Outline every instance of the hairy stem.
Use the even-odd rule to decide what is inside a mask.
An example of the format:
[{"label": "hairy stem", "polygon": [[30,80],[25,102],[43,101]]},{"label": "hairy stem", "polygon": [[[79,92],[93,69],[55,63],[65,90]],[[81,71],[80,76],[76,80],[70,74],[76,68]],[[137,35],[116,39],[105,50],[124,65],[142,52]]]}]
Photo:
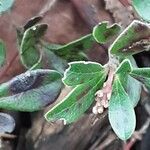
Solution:
[{"label": "hairy stem", "polygon": [[112,91],[112,87],[114,76],[114,72],[115,72],[114,68],[107,66],[109,67],[109,71],[107,80],[104,84],[102,89],[97,91],[96,94],[96,99],[95,97],[96,103],[96,104],[93,108],[93,112],[94,114],[98,114],[99,112],[99,114],[103,113],[104,109],[104,108],[108,108],[108,102],[111,97]]}]

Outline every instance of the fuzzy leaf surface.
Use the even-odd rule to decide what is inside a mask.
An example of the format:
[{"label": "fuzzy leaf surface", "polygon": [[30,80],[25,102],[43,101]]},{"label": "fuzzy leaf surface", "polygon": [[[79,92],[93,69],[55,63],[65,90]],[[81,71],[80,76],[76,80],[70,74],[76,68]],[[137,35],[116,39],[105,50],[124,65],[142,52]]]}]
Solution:
[{"label": "fuzzy leaf surface", "polygon": [[[81,62],[77,62],[70,64],[70,68],[67,70],[66,71],[65,76],[63,80],[65,84],[73,86],[77,86],[69,93],[67,97],[63,99],[63,100],[50,110],[46,113],[45,118],[49,121],[55,121],[61,119],[66,120],[64,121],[68,124],[73,122],[80,118],[84,113],[91,105],[93,103],[96,91],[101,88],[106,78],[106,73],[104,70],[104,68],[98,64],[90,62],[89,63]],[[93,79],[91,79],[90,71],[91,72],[97,70],[97,72],[99,68],[99,74],[93,74]],[[75,78],[75,74],[76,74],[76,78],[74,81],[70,78],[72,78],[70,73],[68,72],[72,72],[73,74],[71,75]],[[89,78],[86,77],[87,75],[88,70],[84,69],[87,68],[88,66],[89,70]],[[80,75],[83,74],[86,79],[83,83],[81,80],[82,78],[83,80],[83,75]],[[79,80],[77,80],[78,76],[79,78]],[[73,73],[73,70],[76,71]],[[81,74],[77,74],[80,72]],[[75,80],[75,85],[74,83]]]},{"label": "fuzzy leaf surface", "polygon": [[150,22],[150,12],[149,14],[150,8],[150,0],[132,0],[132,4],[139,15],[140,16],[146,21]]},{"label": "fuzzy leaf surface", "polygon": [[103,22],[97,25],[93,28],[93,36],[97,42],[103,44],[107,42],[113,37],[115,36],[120,32],[121,28],[118,24],[113,24],[112,26],[108,26],[108,22]]},{"label": "fuzzy leaf surface", "polygon": [[111,51],[109,52],[118,56],[122,56],[123,57],[128,56],[139,53],[140,52],[145,51],[149,51],[150,49],[150,25],[146,23],[135,20],[118,36],[118,37],[111,46],[109,50]]},{"label": "fuzzy leaf surface", "polygon": [[57,71],[48,70],[36,69],[38,70],[28,71],[15,77],[11,80],[7,82],[0,85],[0,108],[4,109],[22,111],[32,112],[35,111],[42,109],[46,106],[54,102],[59,94],[62,87],[61,76]]},{"label": "fuzzy leaf surface", "polygon": [[109,102],[108,112],[109,114],[109,120],[112,127],[114,131],[120,139],[125,140],[129,139],[133,133],[135,129],[136,120],[135,118],[135,114],[133,106],[129,97],[125,91],[118,76],[116,76],[113,85],[113,89],[111,98]]}]

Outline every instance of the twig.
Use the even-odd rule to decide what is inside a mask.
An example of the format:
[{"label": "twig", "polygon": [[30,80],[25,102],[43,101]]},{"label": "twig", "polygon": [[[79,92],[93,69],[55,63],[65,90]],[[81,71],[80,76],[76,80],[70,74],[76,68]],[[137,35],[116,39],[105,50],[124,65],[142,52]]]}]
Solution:
[{"label": "twig", "polygon": [[44,6],[39,13],[39,15],[45,16],[48,11],[56,4],[57,0],[48,0],[48,1]]},{"label": "twig", "polygon": [[18,136],[11,134],[4,133],[0,134],[0,136],[1,140],[2,138],[9,139],[14,139]]},{"label": "twig", "polygon": [[130,0],[119,0],[123,5],[124,7],[128,7],[131,3]]},{"label": "twig", "polygon": [[105,141],[101,143],[98,147],[99,148],[94,149],[97,150],[103,150],[115,140],[116,140],[116,136],[113,134],[109,134]]},{"label": "twig", "polygon": [[145,133],[148,128],[150,124],[150,118],[147,119],[147,120],[140,129],[140,130],[134,132],[133,136],[132,137],[129,142],[124,144],[123,150],[130,150],[133,145],[135,144],[137,140],[141,140],[143,135],[144,133],[145,135]]}]

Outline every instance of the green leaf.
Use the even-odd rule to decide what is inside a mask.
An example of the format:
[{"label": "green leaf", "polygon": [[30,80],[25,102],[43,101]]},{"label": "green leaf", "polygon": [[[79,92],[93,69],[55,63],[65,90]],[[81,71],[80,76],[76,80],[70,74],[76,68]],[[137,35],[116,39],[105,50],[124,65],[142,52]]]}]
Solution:
[{"label": "green leaf", "polygon": [[121,28],[118,24],[113,24],[112,26],[108,26],[108,22],[103,22],[101,23],[100,23],[96,26],[93,28],[93,36],[97,42],[103,44],[107,42],[113,37],[115,36],[120,32]]},{"label": "green leaf", "polygon": [[113,85],[113,89],[111,98],[109,102],[108,112],[109,114],[109,120],[112,127],[114,131],[120,139],[125,140],[129,139],[133,133],[135,129],[136,120],[135,116],[135,112],[134,111],[133,106],[129,97],[125,91],[122,84],[121,83],[119,77],[116,75]]},{"label": "green leaf", "polygon": [[109,50],[111,53],[116,55],[124,57],[139,53],[140,52],[145,51],[149,51],[150,49],[150,25],[136,20],[134,20],[118,37],[111,46]]},{"label": "green leaf", "polygon": [[[134,107],[135,107],[140,99],[141,91],[141,84],[136,80],[130,76],[129,75],[129,74],[132,70],[131,62],[127,59],[126,59],[124,60],[123,60],[121,64],[119,66],[116,72],[117,76],[119,77],[120,81],[128,95]],[[136,63],[134,62],[133,61],[132,59],[132,62],[133,63]],[[133,64],[134,66],[136,65],[134,64]]]},{"label": "green leaf", "polygon": [[71,42],[65,45],[59,45],[49,44],[48,49],[49,49],[53,52],[58,56],[68,61],[68,62],[75,61],[83,60],[88,59],[84,56],[86,55],[80,52],[82,52],[91,48],[94,42],[95,42],[92,35],[90,34],[87,35],[82,37],[81,38]]},{"label": "green leaf", "polygon": [[81,62],[75,62],[69,63],[69,67],[64,74],[63,82],[67,85],[69,86],[73,86],[81,84],[88,82],[94,78],[94,77],[98,76],[102,76],[104,73],[105,72],[104,67],[97,63],[89,62],[79,61]]},{"label": "green leaf", "polygon": [[150,68],[138,68],[136,69],[137,68],[133,69],[131,73],[129,74],[136,79],[144,84],[145,84],[145,85],[150,91]]},{"label": "green leaf", "polygon": [[0,67],[2,67],[5,61],[6,57],[6,50],[4,42],[0,40]]},{"label": "green leaf", "polygon": [[12,6],[14,2],[14,0],[0,0],[0,14],[1,14],[10,9]]},{"label": "green leaf", "polygon": [[39,50],[40,46],[38,45],[39,43],[39,41],[44,34],[47,29],[47,24],[38,24],[26,30],[23,37],[21,44],[20,50],[20,54],[21,60],[23,64],[26,68],[30,68],[39,61],[40,57],[40,55],[41,55]]},{"label": "green leaf", "polygon": [[149,14],[150,8],[150,0],[132,0],[132,4],[139,15],[146,21],[150,22],[150,12]]},{"label": "green leaf", "polygon": [[142,87],[140,82],[128,75],[128,77],[126,91],[133,105],[133,107],[135,107],[139,101],[140,99]]},{"label": "green leaf", "polygon": [[[75,121],[80,118],[83,114],[91,105],[93,103],[96,91],[100,89],[102,86],[106,78],[106,73],[103,67],[103,70],[102,67],[98,64],[90,62],[88,63],[83,62],[83,64],[80,62],[76,62],[74,63],[70,64],[70,68],[66,71],[64,79],[63,79],[65,83],[73,86],[76,85],[76,86],[67,97],[60,102],[54,107],[49,111],[46,113],[45,118],[49,121],[54,121],[60,119],[64,119],[67,124]],[[89,77],[90,76],[90,72],[97,70],[97,72],[99,67],[99,74],[93,74],[93,79],[89,78],[86,77],[88,72]],[[72,74],[75,78],[75,74],[77,75],[76,77],[77,79],[79,76],[79,81],[76,79],[75,80],[75,85],[71,78],[71,71],[73,74]],[[83,75],[79,75],[78,73],[80,72],[80,73],[85,75],[84,76],[86,79],[83,83],[81,80],[83,78]],[[89,67],[89,72],[84,69]],[[74,70],[76,72],[74,73],[73,72]]]},{"label": "green leaf", "polygon": [[117,76],[118,75],[121,82],[124,88],[128,87],[127,86],[128,75],[131,71],[132,67],[130,61],[127,59],[126,59],[122,61],[116,71]]},{"label": "green leaf", "polygon": [[31,112],[36,111],[42,109],[46,106],[54,102],[59,94],[62,87],[61,76],[57,71],[48,70],[36,69],[38,70],[31,71],[27,71],[27,72],[17,76],[11,80],[7,82],[0,85],[0,107],[1,109],[5,109],[21,111],[26,111]]}]

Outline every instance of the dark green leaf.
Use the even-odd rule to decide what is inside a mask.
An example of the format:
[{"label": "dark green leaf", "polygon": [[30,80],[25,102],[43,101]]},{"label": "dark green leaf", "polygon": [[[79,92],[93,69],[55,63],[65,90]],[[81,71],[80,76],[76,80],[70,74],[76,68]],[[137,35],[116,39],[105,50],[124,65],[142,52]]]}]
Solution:
[{"label": "dark green leaf", "polygon": [[150,25],[139,21],[135,20],[122,32],[114,42],[110,48],[110,52],[113,54],[120,56],[124,56],[123,57],[131,55],[144,51],[149,51],[150,49]]},{"label": "dark green leaf", "polygon": [[140,16],[145,20],[149,22],[150,22],[150,12],[149,14],[150,8],[150,0],[132,0],[132,3],[135,9]]},{"label": "dark green leaf", "polygon": [[107,42],[113,37],[115,36],[120,32],[121,28],[118,24],[113,24],[112,26],[108,26],[108,22],[103,22],[94,27],[93,32],[93,36],[97,42],[103,44]]},{"label": "dark green leaf", "polygon": [[[77,85],[76,86],[68,96],[54,107],[48,112],[47,112],[45,116],[48,121],[54,121],[60,119],[66,120],[65,121],[66,123],[70,123],[75,121],[80,118],[83,114],[91,105],[93,103],[96,91],[100,89],[102,86],[106,78],[106,73],[103,67],[102,67],[98,64],[90,62],[87,63],[83,62],[77,62],[70,64],[71,65],[69,69],[66,71],[64,79],[63,79],[66,84],[74,86],[75,85]],[[99,73],[95,74],[93,73],[93,77],[91,80],[91,73],[97,70],[97,73],[99,68]],[[83,79],[83,74],[86,79],[83,83],[81,80]],[[75,84],[71,78],[73,75],[74,79],[74,78]],[[88,76],[90,76],[88,79],[87,74],[88,72]],[[88,70],[86,70],[87,68],[88,66]],[[79,82],[78,80],[77,78],[79,78]],[[71,74],[72,71],[72,76]],[[78,73],[80,72],[81,74]],[[85,65],[85,69],[84,67]],[[75,77],[76,75],[76,79]]]},{"label": "dark green leaf", "polygon": [[8,114],[4,113],[0,113],[0,134],[3,134],[7,132],[8,133],[10,133],[14,130],[15,126],[15,121],[12,116],[11,116]]},{"label": "dark green leaf", "polygon": [[64,59],[68,61],[69,62],[79,60],[83,60],[88,59],[86,58],[85,58],[84,54],[83,56],[81,52],[82,52],[91,48],[94,42],[93,36],[91,34],[87,35],[65,45],[49,45],[48,48],[49,49],[54,52],[57,56],[59,56]]},{"label": "dark green leaf", "polygon": [[30,68],[39,61],[40,57],[39,44],[38,46],[40,38],[42,37],[47,29],[48,26],[45,24],[39,24],[37,25],[36,25],[26,30],[23,36],[22,42],[21,43],[20,52],[21,60],[23,64],[26,68]]},{"label": "dark green leaf", "polygon": [[4,44],[3,41],[0,40],[0,67],[2,67],[3,63],[4,65],[6,54],[6,49]]},{"label": "dark green leaf", "polygon": [[10,9],[12,6],[14,2],[14,0],[0,0],[0,14],[1,14]]},{"label": "dark green leaf", "polygon": [[[120,65],[116,73],[119,77],[120,81],[128,95],[134,107],[135,107],[140,99],[141,91],[141,86],[140,82],[139,82],[130,76],[129,77],[129,73],[132,71],[131,62],[127,59],[125,59]],[[132,61],[133,63],[133,60]],[[135,64],[134,65],[135,67]]]},{"label": "dark green leaf", "polygon": [[88,82],[94,78],[94,77],[99,76],[99,77],[103,75],[105,71],[104,67],[97,63],[89,62],[79,61],[81,62],[75,62],[69,63],[69,67],[70,66],[67,70],[64,75],[64,79],[63,80],[65,84],[69,86],[73,86],[81,84]]},{"label": "dark green leaf", "polygon": [[116,74],[118,75],[121,82],[124,88],[125,87],[127,86],[128,75],[131,71],[132,67],[131,69],[131,64],[129,60],[127,59],[126,59],[122,61],[117,69]]},{"label": "dark green leaf", "polygon": [[61,79],[61,75],[56,71],[38,69],[38,70],[31,71],[27,71],[27,72],[20,75],[7,82],[0,85],[0,108],[5,109],[21,111],[28,111],[30,112],[39,110],[52,103],[56,100],[57,97],[60,92],[62,85]]},{"label": "dark green leaf", "polygon": [[131,73],[130,74],[130,75],[144,84],[145,84],[145,85],[150,91],[150,68],[136,68],[138,69],[133,69]]},{"label": "dark green leaf", "polygon": [[116,75],[113,85],[113,89],[111,98],[109,102],[108,113],[109,111],[109,120],[112,127],[114,131],[120,139],[125,140],[129,139],[133,133],[135,129],[136,120],[135,117],[135,113],[133,107],[133,106],[129,97],[125,91],[122,85],[118,76]]}]

